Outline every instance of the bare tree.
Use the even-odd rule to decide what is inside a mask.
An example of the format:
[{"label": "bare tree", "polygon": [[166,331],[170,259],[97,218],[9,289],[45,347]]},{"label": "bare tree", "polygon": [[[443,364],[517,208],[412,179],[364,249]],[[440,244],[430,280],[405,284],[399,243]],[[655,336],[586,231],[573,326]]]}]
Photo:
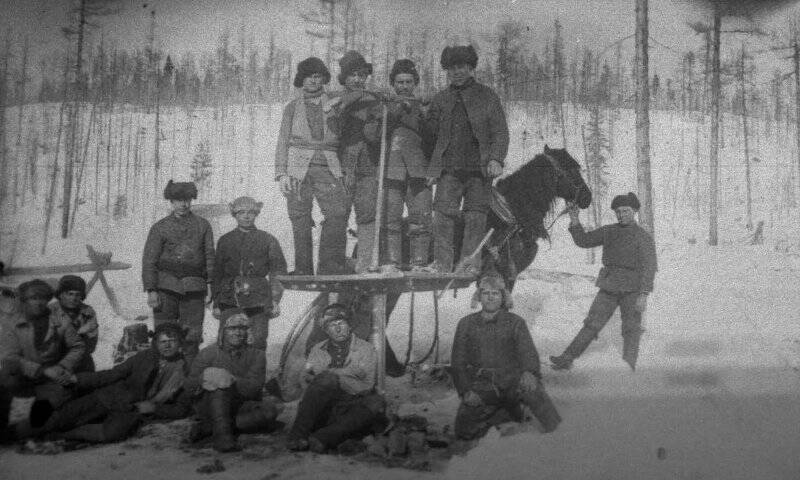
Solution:
[{"label": "bare tree", "polygon": [[654,236],[654,210],[652,190],[650,155],[649,121],[649,108],[648,43],[648,0],[636,0],[635,8],[636,16],[636,81],[637,85],[635,98],[636,126],[637,183],[641,206],[639,217],[642,227]]}]

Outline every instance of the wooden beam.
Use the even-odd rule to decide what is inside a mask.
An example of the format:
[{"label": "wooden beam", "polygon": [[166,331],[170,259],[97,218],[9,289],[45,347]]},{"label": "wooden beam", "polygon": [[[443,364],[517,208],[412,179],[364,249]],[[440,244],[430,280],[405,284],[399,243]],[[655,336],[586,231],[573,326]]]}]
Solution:
[{"label": "wooden beam", "polygon": [[[90,263],[52,266],[26,267],[18,267],[6,268],[3,272],[5,276],[35,276],[40,275],[63,274],[86,272],[93,272],[98,269],[97,265]],[[131,264],[115,261],[101,267],[104,270],[122,270],[131,268]]]},{"label": "wooden beam", "polygon": [[385,347],[386,337],[385,332],[386,318],[386,293],[377,293],[372,296],[372,331],[371,340],[374,348],[377,354],[377,369],[376,388],[379,394],[383,395],[385,392],[385,378],[386,374],[385,369]]}]

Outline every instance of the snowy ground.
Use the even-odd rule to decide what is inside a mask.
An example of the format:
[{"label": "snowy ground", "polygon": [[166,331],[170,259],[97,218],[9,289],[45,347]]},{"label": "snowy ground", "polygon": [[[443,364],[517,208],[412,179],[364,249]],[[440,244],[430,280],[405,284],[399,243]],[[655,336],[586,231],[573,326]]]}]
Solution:
[{"label": "snowy ground", "polygon": [[[765,219],[765,245],[745,246],[742,216],[739,139],[728,137],[723,157],[721,246],[705,246],[706,222],[693,211],[694,134],[705,131],[692,122],[654,112],[653,155],[659,273],[649,302],[639,366],[633,375],[621,359],[621,341],[617,316],[569,373],[556,373],[544,366],[545,384],[565,420],[556,432],[544,436],[531,427],[501,438],[495,431],[466,455],[435,463],[430,473],[383,467],[342,457],[285,453],[270,436],[250,437],[251,444],[243,453],[216,455],[209,449],[186,449],[179,444],[186,422],[146,429],[142,435],[120,444],[50,456],[31,456],[0,449],[0,476],[5,479],[64,478],[111,479],[147,478],[196,479],[196,469],[220,457],[227,469],[213,478],[261,479],[278,478],[404,478],[800,479],[800,321],[800,290],[796,287],[800,270],[797,211],[787,211],[778,192],[791,166],[785,159],[794,157],[790,136],[762,133],[751,146],[763,160],[755,169],[755,220]],[[57,221],[52,226],[46,255],[40,255],[43,200],[30,201],[14,215],[3,209],[0,236],[0,259],[13,258],[15,266],[85,263],[87,243],[134,266],[129,270],[106,273],[122,304],[123,317],[116,317],[98,287],[86,299],[100,312],[100,344],[94,358],[100,368],[111,366],[111,352],[125,324],[148,312],[140,281],[140,257],[149,224],[165,212],[165,204],[150,201],[135,215],[119,219],[91,214],[93,186],[84,187],[87,203],[81,207],[73,238],[57,240]],[[527,318],[542,361],[564,349],[580,326],[595,292],[592,282],[576,276],[558,283],[535,280],[527,271],[515,287],[515,312]],[[278,236],[291,260],[291,236],[283,201],[272,181],[269,127],[256,136],[254,155],[247,157],[240,145],[240,161],[248,160],[253,176],[216,185],[213,201],[250,193],[267,205],[258,222]],[[400,413],[423,413],[439,428],[451,423],[458,403],[454,393],[441,388],[413,388],[407,378],[389,381],[389,399]],[[175,178],[184,179],[198,137],[214,138],[210,112],[198,111],[191,131],[182,118],[169,119],[163,156]],[[508,166],[515,168],[547,139],[561,137],[536,109],[509,106],[512,143]],[[571,244],[563,218],[554,225],[551,242],[542,242],[535,268],[595,275],[599,266],[586,264],[586,252]],[[617,126],[616,153],[611,166],[613,193],[634,190],[632,114],[624,112]],[[283,341],[296,318],[314,295],[288,291],[282,305],[283,315],[271,323],[268,366],[274,370]],[[457,319],[469,312],[470,290],[441,299],[442,357],[446,362]],[[427,351],[432,333],[432,303],[429,293],[416,296],[415,358]],[[406,352],[409,298],[402,298],[388,328],[389,338],[401,358]],[[215,159],[246,141],[244,117],[226,144],[212,144]],[[570,151],[580,152],[580,114],[570,120]],[[277,109],[262,108],[254,119],[275,126]],[[213,220],[216,237],[234,226],[231,217]],[[213,341],[217,323],[207,314],[206,341]],[[42,183],[48,161],[42,157],[38,170]],[[707,155],[707,142],[700,138],[700,155]],[[291,421],[291,404],[281,418]],[[736,121],[730,121],[726,132],[735,132]],[[533,140],[520,140],[526,128]],[[150,190],[137,196],[149,200]]]}]

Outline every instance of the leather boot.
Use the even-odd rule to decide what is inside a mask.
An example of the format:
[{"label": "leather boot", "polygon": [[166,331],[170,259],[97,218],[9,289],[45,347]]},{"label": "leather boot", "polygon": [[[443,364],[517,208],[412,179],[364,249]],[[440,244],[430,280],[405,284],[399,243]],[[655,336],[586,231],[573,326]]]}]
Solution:
[{"label": "leather boot", "polygon": [[584,326],[578,333],[563,353],[559,356],[549,356],[552,363],[552,368],[556,370],[570,370],[573,360],[581,355],[596,337],[596,332],[592,329]]},{"label": "leather boot", "polygon": [[424,233],[411,236],[410,239],[410,262],[413,267],[423,267],[429,264],[430,252],[430,233]]},{"label": "leather boot", "polygon": [[190,429],[186,440],[190,443],[196,443],[212,435],[213,434],[213,430],[210,422],[205,419],[201,419],[192,425]]},{"label": "leather boot", "polygon": [[[464,223],[464,230],[462,247],[461,252],[461,261],[464,262],[474,251],[477,248],[485,234],[487,214],[483,212],[473,211],[467,211],[463,213]],[[467,271],[476,275],[480,273],[481,263],[481,254],[480,252],[466,264],[462,264]]]},{"label": "leather boot", "polygon": [[372,263],[372,257],[375,233],[375,227],[374,223],[370,223],[366,224],[358,224],[357,231],[357,239],[358,243],[357,248],[357,257],[355,269],[355,273],[364,273],[368,271]]},{"label": "leather boot", "polygon": [[335,448],[347,438],[366,435],[375,420],[376,415],[368,408],[362,405],[357,405],[352,407],[344,413],[339,415],[330,423],[324,427],[317,430],[309,437],[309,445],[311,446],[313,437],[320,452],[330,448]]},{"label": "leather boot", "polygon": [[219,452],[230,452],[240,450],[234,435],[234,421],[232,407],[232,395],[230,391],[226,389],[220,389],[206,394],[210,395],[209,402],[209,406],[211,417],[211,423],[213,434],[213,448]]},{"label": "leather boot", "polygon": [[386,260],[388,264],[393,265],[399,269],[402,264],[402,237],[400,231],[387,231],[386,240],[387,253],[386,251],[387,256]]},{"label": "leather boot", "polygon": [[636,361],[637,363],[640,341],[642,333],[640,329],[639,331],[628,331],[623,334],[623,352],[622,357],[625,362],[628,363],[632,371],[635,371]]},{"label": "leather boot", "polygon": [[312,222],[311,215],[292,218],[291,219],[293,233],[295,266],[294,273],[300,275],[314,275],[313,266]]},{"label": "leather boot", "polygon": [[348,216],[336,216],[330,215],[322,223],[322,229],[320,237],[318,268],[318,274],[339,274],[343,273],[345,269],[344,262],[345,262],[347,238],[347,228]]},{"label": "leather boot", "polygon": [[269,404],[256,407],[246,412],[241,412],[236,415],[235,424],[236,432],[241,433],[255,433],[263,431],[267,429],[272,421],[277,417],[278,412],[274,405]]}]

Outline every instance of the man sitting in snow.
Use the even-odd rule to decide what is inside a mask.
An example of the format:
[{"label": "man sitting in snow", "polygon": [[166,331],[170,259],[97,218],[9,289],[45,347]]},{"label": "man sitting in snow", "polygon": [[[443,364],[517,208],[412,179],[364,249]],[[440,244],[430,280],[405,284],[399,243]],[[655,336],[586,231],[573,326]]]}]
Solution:
[{"label": "man sitting in snow", "polygon": [[512,420],[519,421],[523,419],[522,405],[529,407],[546,432],[554,431],[562,419],[545,391],[541,378],[539,357],[525,320],[507,310],[510,306],[510,295],[500,275],[487,275],[480,280],[478,292],[482,309],[459,320],[453,343],[451,362],[453,380],[461,401],[455,420],[455,433],[459,438],[468,440],[482,437],[490,427]]},{"label": "man sitting in snow", "polygon": [[290,432],[289,449],[298,451],[310,449],[314,452],[321,453],[336,447],[348,438],[365,436],[384,421],[385,402],[382,396],[375,392],[375,379],[377,367],[377,355],[371,344],[353,335],[350,328],[351,313],[343,304],[331,304],[322,312],[321,323],[329,339],[315,345],[309,354],[305,368],[305,379],[308,385],[299,404],[296,418]]},{"label": "man sitting in snow", "polygon": [[192,364],[185,386],[187,393],[193,397],[200,421],[194,425],[189,433],[189,441],[194,443],[213,434],[213,448],[221,453],[240,450],[234,434],[265,430],[278,413],[274,404],[261,400],[266,368],[264,351],[248,346],[247,341],[250,319],[240,308],[225,310],[221,316],[221,330],[218,342],[201,350]]},{"label": "man sitting in snow", "polygon": [[59,281],[55,294],[57,302],[53,303],[50,307],[53,316],[62,322],[69,322],[84,342],[86,346],[85,354],[75,368],[74,372],[95,372],[95,365],[92,357],[98,342],[98,323],[96,313],[92,307],[84,303],[86,296],[86,283],[81,277],[73,275],[64,275]]},{"label": "man sitting in snow", "polygon": [[587,233],[580,222],[577,207],[571,208],[569,212],[571,221],[569,230],[576,245],[583,248],[603,246],[602,265],[596,284],[599,290],[584,321],[584,326],[561,355],[549,357],[555,370],[570,369],[575,358],[579,357],[607,323],[619,305],[621,314],[623,343],[623,358],[634,371],[638,355],[641,333],[641,318],[646,306],[648,293],[652,291],[657,265],[655,244],[651,235],[636,223],[635,214],[640,209],[640,202],[634,193],[630,192],[626,195],[617,195],[610,204],[618,219],[617,224],[603,226]]},{"label": "man sitting in snow", "polygon": [[167,322],[156,326],[151,348],[139,352],[131,358],[109,370],[75,374],[75,391],[89,393],[69,401],[56,410],[40,430],[34,430],[32,434],[47,432],[55,437],[67,439],[101,443],[120,441],[132,435],[142,421],[148,419],[175,419],[189,415],[190,405],[185,401],[176,401],[182,390],[187,368],[182,353],[183,329],[175,323]]},{"label": "man sitting in snow", "polygon": [[[46,282],[37,279],[21,284],[16,291],[21,305],[19,310],[11,314],[2,327],[2,337],[0,341],[0,432],[6,429],[12,398],[16,396],[25,397],[36,396],[35,406],[47,406],[46,410],[57,407],[70,398],[71,392],[67,389],[73,382],[72,372],[85,354],[85,344],[70,323],[62,323],[52,315],[47,305],[53,296],[53,290]],[[32,414],[32,423],[38,423],[37,415],[35,410]]]},{"label": "man sitting in snow", "polygon": [[286,274],[286,262],[280,244],[276,238],[267,232],[259,229],[255,225],[255,220],[261,212],[263,204],[250,197],[244,196],[236,199],[229,205],[231,213],[237,221],[237,228],[222,236],[217,244],[212,291],[214,302],[214,314],[218,319],[223,311],[239,307],[248,315],[252,323],[250,332],[252,344],[255,348],[266,350],[269,320],[280,314],[279,305],[283,291],[282,285],[275,279],[275,275]]}]

